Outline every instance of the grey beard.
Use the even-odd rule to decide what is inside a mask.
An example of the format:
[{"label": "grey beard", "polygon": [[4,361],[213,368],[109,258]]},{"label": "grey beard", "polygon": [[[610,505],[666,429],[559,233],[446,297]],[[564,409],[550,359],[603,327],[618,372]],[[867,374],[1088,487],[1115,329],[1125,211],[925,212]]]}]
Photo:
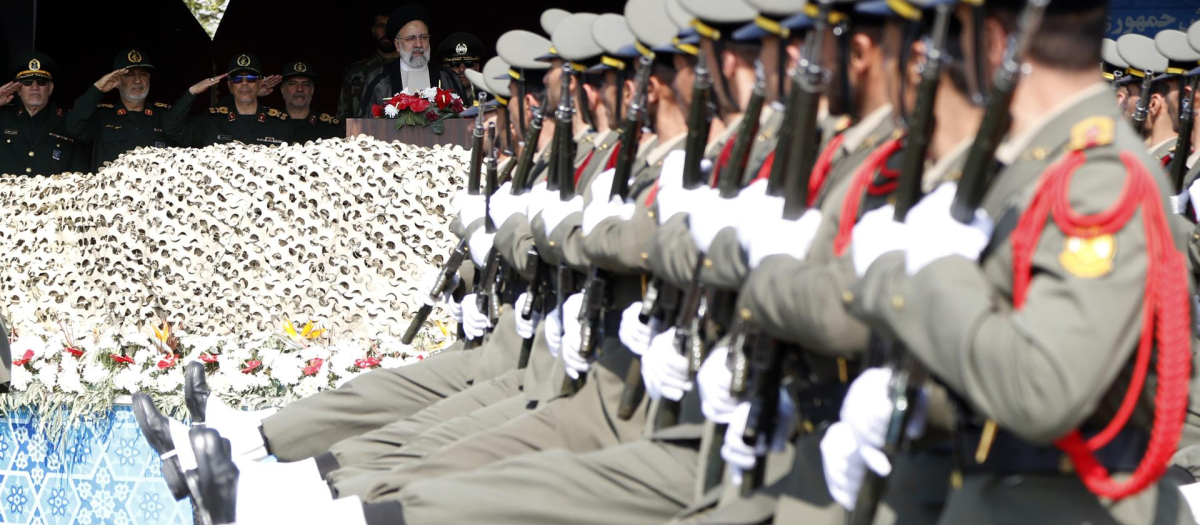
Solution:
[{"label": "grey beard", "polygon": [[125,91],[125,90],[118,89],[121,97],[123,100],[127,100],[131,102],[142,102],[147,98],[148,94],[148,90],[143,90],[140,95],[134,95]]},{"label": "grey beard", "polygon": [[415,56],[410,52],[399,50],[401,60],[410,67],[416,69],[424,69],[428,63],[428,59],[426,55]]}]

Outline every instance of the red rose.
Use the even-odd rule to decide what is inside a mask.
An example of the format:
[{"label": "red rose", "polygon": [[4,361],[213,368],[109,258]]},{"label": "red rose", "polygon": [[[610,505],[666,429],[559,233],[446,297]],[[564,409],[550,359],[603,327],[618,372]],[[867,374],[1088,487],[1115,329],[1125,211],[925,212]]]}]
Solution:
[{"label": "red rose", "polygon": [[12,363],[16,366],[22,366],[29,362],[34,355],[34,352],[31,350],[26,350],[22,358],[16,360]]},{"label": "red rose", "polygon": [[132,357],[115,354],[110,354],[110,356],[114,362],[124,364],[134,364],[134,361]]},{"label": "red rose", "polygon": [[200,360],[205,363],[212,364],[210,363],[215,363],[218,361],[218,357],[207,353],[200,354]]},{"label": "red rose", "polygon": [[460,99],[454,99],[452,106],[452,110],[456,113],[460,113],[464,111],[464,102]]},{"label": "red rose", "polygon": [[376,118],[380,118],[384,116],[383,106],[375,103],[372,107],[372,115]]},{"label": "red rose", "polygon": [[309,363],[309,365],[303,368],[302,371],[305,376],[312,376],[316,374],[321,368],[323,364],[323,359],[319,358],[313,358]]},{"label": "red rose", "polygon": [[242,373],[249,374],[261,366],[262,362],[259,360],[250,360],[246,362],[246,367],[242,369]]},{"label": "red rose", "polygon": [[449,105],[453,102],[452,93],[446,90],[438,89],[435,97],[435,101],[437,105],[439,110],[443,110]]},{"label": "red rose", "polygon": [[176,364],[178,356],[172,353],[173,354],[169,354],[167,358],[158,361],[157,366],[160,369],[166,369],[170,368]]},{"label": "red rose", "polygon": [[69,353],[75,357],[79,358],[83,356],[85,352],[81,350],[71,347],[65,348],[65,352]]},{"label": "red rose", "polygon": [[431,109],[431,110],[426,113],[425,115],[425,119],[430,122],[432,122],[437,120],[438,116],[437,112]]},{"label": "red rose", "polygon": [[414,96],[414,100],[411,101],[408,107],[415,113],[422,113],[426,111],[430,106],[430,101],[421,98],[415,97]]}]

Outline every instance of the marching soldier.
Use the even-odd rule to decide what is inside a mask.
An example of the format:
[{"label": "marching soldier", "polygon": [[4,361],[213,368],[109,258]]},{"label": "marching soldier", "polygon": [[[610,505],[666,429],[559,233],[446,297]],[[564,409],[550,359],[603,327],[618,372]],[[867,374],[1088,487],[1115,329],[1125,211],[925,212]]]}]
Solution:
[{"label": "marching soldier", "polygon": [[0,133],[4,139],[0,146],[0,173],[19,175],[52,175],[68,172],[82,172],[87,170],[88,159],[83,147],[66,131],[66,114],[51,98],[54,88],[54,74],[58,72],[56,61],[43,53],[30,53],[18,57],[11,70],[13,81],[0,87]]},{"label": "marching soldier", "polygon": [[[167,147],[175,144],[164,132],[163,118],[171,105],[157,102],[148,103],[151,76],[155,68],[143,52],[137,48],[118,52],[113,61],[114,71],[106,75],[95,83],[77,100],[67,117],[66,130],[80,141],[93,143],[92,170],[99,171],[106,163],[114,160],[123,153],[138,147]],[[119,107],[110,103],[101,103],[103,96],[115,88],[119,91]]]},{"label": "marching soldier", "polygon": [[280,91],[284,101],[291,133],[291,141],[301,143],[309,141],[330,138],[340,138],[345,136],[345,127],[341,120],[324,113],[318,114],[310,108],[313,99],[317,75],[312,65],[302,61],[294,61],[285,65]]},{"label": "marching soldier", "polygon": [[[236,141],[248,144],[279,145],[290,141],[290,130],[287,122],[288,114],[261,104],[259,99],[264,80],[261,64],[257,57],[251,54],[236,54],[229,60],[227,73],[201,81],[189,88],[165,115],[164,122],[166,134],[180,144],[189,147],[199,147]],[[227,84],[233,95],[233,103],[210,108],[207,113],[189,118],[188,114],[196,97],[223,80],[227,78]]]},{"label": "marching soldier", "polygon": [[1131,122],[1136,130],[1145,138],[1148,150],[1154,158],[1159,160],[1161,165],[1174,146],[1177,136],[1174,128],[1175,120],[1167,102],[1167,96],[1171,91],[1171,84],[1178,86],[1178,82],[1173,81],[1164,76],[1169,60],[1158,51],[1153,39],[1141,35],[1129,34],[1121,37],[1116,43],[1122,58],[1128,62],[1139,77],[1139,93],[1130,101],[1133,111]]}]

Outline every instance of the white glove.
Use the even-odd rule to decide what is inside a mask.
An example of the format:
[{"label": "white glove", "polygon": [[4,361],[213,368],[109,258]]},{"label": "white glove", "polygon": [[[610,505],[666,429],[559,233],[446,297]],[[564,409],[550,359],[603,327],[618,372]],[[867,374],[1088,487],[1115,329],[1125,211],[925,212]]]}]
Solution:
[{"label": "white glove", "polygon": [[858,444],[853,432],[846,423],[838,422],[829,427],[820,444],[823,470],[828,491],[834,500],[849,511],[853,511],[866,470],[865,463],[859,453]]},{"label": "white glove", "polygon": [[541,316],[536,310],[532,310],[532,314],[528,320],[524,319],[521,313],[524,309],[526,303],[530,301],[531,299],[528,293],[521,293],[514,305],[515,312],[514,321],[517,334],[523,339],[529,339],[534,337],[535,331]]},{"label": "white glove", "polygon": [[1187,206],[1190,200],[1190,196],[1189,191],[1184,191],[1179,194],[1170,197],[1170,202],[1172,210],[1177,214],[1182,214],[1186,213]]},{"label": "white glove", "polygon": [[657,182],[660,194],[664,191],[670,192],[677,189],[681,189],[683,180],[682,178],[685,165],[686,155],[685,151],[681,150],[673,150],[663,159],[662,166]]},{"label": "white glove", "polygon": [[698,384],[703,415],[709,420],[719,424],[728,424],[738,405],[738,400],[734,398],[731,392],[732,382],[732,372],[727,364],[729,348],[724,346],[718,346],[712,350],[699,369],[697,374],[696,383]]},{"label": "white glove", "polygon": [[492,325],[490,319],[479,310],[477,303],[477,294],[467,294],[464,298],[462,303],[463,315],[463,329],[467,338],[473,340],[482,337]]},{"label": "white glove", "polygon": [[498,188],[496,193],[492,195],[490,206],[490,216],[495,226],[498,227],[502,225],[513,215],[524,212],[526,208],[525,199],[525,195],[511,195],[511,182],[506,182]]},{"label": "white glove", "polygon": [[582,305],[583,293],[577,293],[570,296],[563,304],[563,325],[564,333],[562,343],[562,352],[566,374],[576,380],[581,374],[585,374],[590,368],[590,363],[579,354],[581,343],[581,324],[579,320],[579,315]]},{"label": "white glove", "polygon": [[619,340],[633,353],[640,356],[644,354],[650,344],[654,323],[652,319],[650,324],[642,323],[639,316],[643,306],[642,302],[634,302],[622,313],[621,322],[619,328]]},{"label": "white glove", "polygon": [[581,228],[583,235],[590,235],[597,225],[606,219],[616,217],[623,221],[631,220],[636,210],[635,204],[631,202],[627,203],[614,196],[607,202],[594,201],[584,209],[583,214]]},{"label": "white glove", "polygon": [[429,270],[422,278],[418,290],[418,299],[422,305],[433,306],[441,302],[451,302],[451,296],[460,279],[457,274],[453,275],[452,281],[439,297],[433,297],[433,288],[440,274],[440,270]]},{"label": "white glove", "polygon": [[460,221],[464,227],[468,226],[478,220],[483,218],[485,213],[485,196],[481,195],[470,195],[464,190],[457,192],[454,201],[452,205],[454,212],[460,217]]},{"label": "white glove", "polygon": [[703,253],[707,253],[717,234],[726,227],[736,227],[736,213],[737,205],[734,199],[722,199],[715,190],[709,190],[705,196],[693,200],[688,205],[697,207],[688,210],[689,231],[698,250]]},{"label": "white glove", "polygon": [[780,254],[789,256],[802,261],[806,256],[822,221],[821,211],[811,207],[797,220],[778,219],[761,224],[758,228],[746,227],[741,229],[749,240],[747,253],[749,266],[754,269],[767,257]]},{"label": "white glove", "polygon": [[647,393],[651,399],[665,398],[674,401],[679,401],[687,391],[691,391],[693,386],[689,378],[688,359],[679,353],[674,344],[676,330],[671,328],[653,337],[648,348],[642,358],[642,375]]},{"label": "white glove", "polygon": [[471,234],[468,240],[468,246],[471,258],[477,267],[482,268],[486,266],[488,257],[494,244],[495,234],[486,233],[484,229],[480,229]]},{"label": "white glove", "polygon": [[[1191,203],[1197,203],[1192,205],[1196,216],[1200,221],[1200,179],[1196,179],[1188,189],[1187,193]],[[1186,209],[1186,203],[1182,206]]]},{"label": "white glove", "polygon": [[853,229],[851,243],[852,261],[857,276],[861,278],[878,258],[887,253],[898,250],[902,250],[908,245],[909,229],[906,223],[899,223],[894,220],[895,208],[891,205],[886,205],[865,213]]},{"label": "white glove", "polygon": [[[840,414],[841,422],[851,429],[859,446],[859,453],[869,468],[882,476],[890,474],[891,465],[886,455],[882,453],[893,411],[893,406],[889,394],[892,370],[884,368],[870,368],[862,372],[852,383],[843,402]],[[909,437],[919,437],[923,432],[926,419],[927,403],[922,395],[911,408],[908,426],[905,430]]]},{"label": "white glove", "polygon": [[765,456],[768,451],[778,452],[784,449],[795,425],[796,411],[790,395],[781,388],[775,426],[772,436],[760,436],[759,441],[752,447],[745,443],[743,438],[751,407],[750,401],[741,402],[734,411],[727,429],[724,443],[721,450],[721,456],[732,469],[731,480],[735,486],[740,486],[742,481],[742,473],[754,468],[760,455]]},{"label": "white glove", "polygon": [[548,204],[542,212],[542,216],[544,223],[544,231],[547,237],[551,234],[566,217],[573,213],[582,211],[583,207],[583,200],[582,196],[577,195],[568,201],[557,200]]},{"label": "white glove", "polygon": [[545,182],[541,182],[532,187],[525,201],[527,207],[525,212],[527,218],[531,223],[538,214],[542,212],[547,205],[558,200],[557,194],[549,191]]},{"label": "white glove", "polygon": [[784,201],[782,196],[771,196],[766,194],[767,180],[759,180],[752,183],[741,191],[735,200],[737,207],[734,212],[735,218],[737,222],[738,238],[743,250],[748,253],[750,242],[760,233],[764,226],[782,220]]},{"label": "white glove", "polygon": [[909,213],[906,221],[911,235],[906,254],[906,269],[909,275],[914,275],[931,263],[945,257],[958,255],[976,262],[988,243],[994,226],[984,210],[977,209],[974,221],[969,225],[964,225],[953,218],[950,213],[956,189],[956,183],[946,183],[915,205]]},{"label": "white glove", "polygon": [[659,225],[663,224],[674,215],[696,209],[697,202],[713,190],[703,184],[692,190],[684,190],[682,184],[682,178],[686,156],[684,151],[673,151],[664,159],[662,168],[657,182],[658,188],[656,199],[658,206],[658,215]]},{"label": "white glove", "polygon": [[546,326],[545,330],[548,349],[552,355],[556,358],[560,355],[563,335],[563,327],[561,311],[557,307],[550,312],[545,317]]},{"label": "white glove", "polygon": [[461,324],[463,321],[463,307],[461,302],[456,302],[451,299],[444,303],[444,307],[454,321]]}]

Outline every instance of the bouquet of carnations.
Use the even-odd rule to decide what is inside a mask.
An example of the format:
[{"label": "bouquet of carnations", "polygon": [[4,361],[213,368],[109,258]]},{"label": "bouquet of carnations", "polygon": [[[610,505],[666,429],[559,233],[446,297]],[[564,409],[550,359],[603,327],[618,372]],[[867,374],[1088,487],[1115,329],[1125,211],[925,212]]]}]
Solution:
[{"label": "bouquet of carnations", "polygon": [[464,103],[456,93],[435,87],[431,87],[420,91],[413,91],[408,88],[384,101],[383,105],[377,104],[372,106],[373,117],[398,120],[397,128],[405,126],[431,126],[435,134],[441,134],[445,131],[443,121],[449,118],[457,118],[464,109]]}]

